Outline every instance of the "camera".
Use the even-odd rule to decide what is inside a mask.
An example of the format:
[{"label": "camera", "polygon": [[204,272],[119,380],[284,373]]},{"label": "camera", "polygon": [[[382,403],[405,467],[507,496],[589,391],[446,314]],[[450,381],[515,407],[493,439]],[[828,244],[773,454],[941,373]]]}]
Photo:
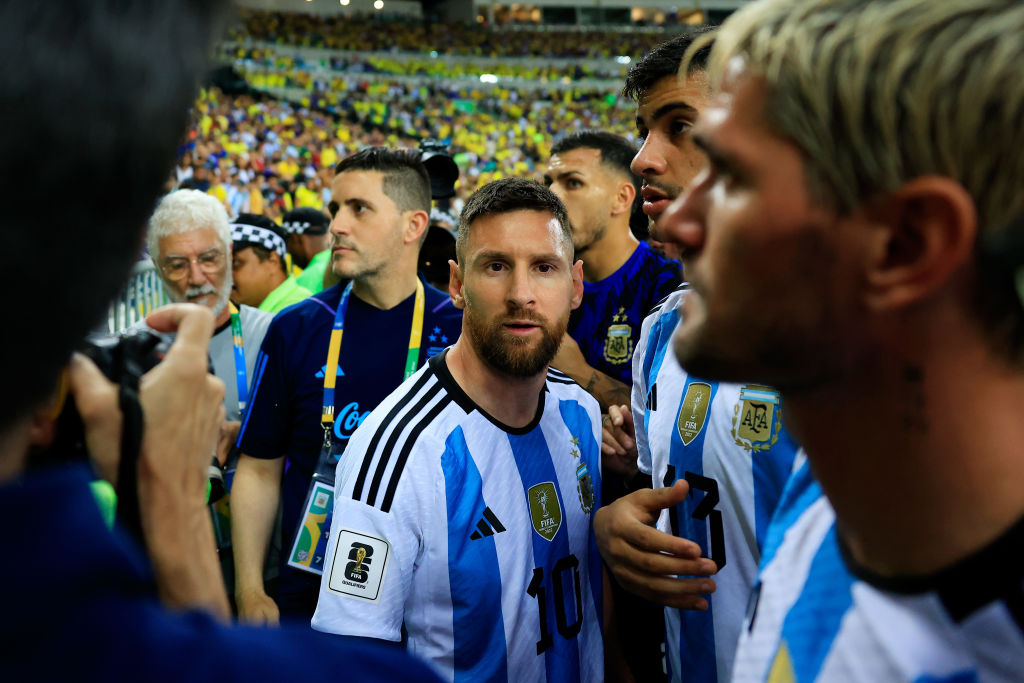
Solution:
[{"label": "camera", "polygon": [[[442,206],[442,200],[447,200],[455,195],[455,184],[459,177],[459,168],[449,153],[448,146],[436,139],[428,138],[420,141],[420,159],[427,171],[430,180],[432,200],[438,200],[438,205]],[[443,208],[447,209],[447,202],[443,201]]]}]

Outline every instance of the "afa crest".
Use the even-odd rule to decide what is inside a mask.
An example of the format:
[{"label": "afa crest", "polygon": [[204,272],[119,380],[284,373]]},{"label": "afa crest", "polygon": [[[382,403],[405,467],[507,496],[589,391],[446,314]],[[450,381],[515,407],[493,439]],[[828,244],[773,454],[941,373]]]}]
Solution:
[{"label": "afa crest", "polygon": [[544,482],[533,486],[528,489],[528,496],[531,519],[536,532],[548,541],[553,540],[562,524],[562,513],[556,490],[553,482]]},{"label": "afa crest", "polygon": [[769,450],[777,442],[781,427],[782,411],[778,392],[768,387],[756,385],[746,385],[740,390],[740,402],[736,404],[732,421],[732,433],[736,444],[753,453]]},{"label": "afa crest", "polygon": [[626,363],[631,359],[634,346],[632,338],[632,328],[626,323],[627,319],[624,308],[620,307],[617,314],[613,316],[613,324],[609,327],[603,348],[603,357],[609,363],[615,365]]},{"label": "afa crest", "polygon": [[588,472],[587,466],[585,462],[581,462],[576,470],[577,484],[577,489],[581,505],[583,512],[588,513],[592,510],[594,503],[594,493],[592,480]]},{"label": "afa crest", "polygon": [[687,387],[684,397],[681,403],[677,422],[677,426],[680,437],[684,446],[688,446],[700,433],[704,428],[709,410],[712,391],[710,384],[703,382],[691,382]]}]

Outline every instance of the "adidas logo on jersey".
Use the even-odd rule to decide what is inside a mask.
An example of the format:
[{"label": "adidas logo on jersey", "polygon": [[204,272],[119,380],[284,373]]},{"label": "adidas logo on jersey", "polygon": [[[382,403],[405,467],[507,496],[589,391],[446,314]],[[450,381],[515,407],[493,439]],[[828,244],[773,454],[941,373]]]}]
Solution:
[{"label": "adidas logo on jersey", "polygon": [[471,540],[476,540],[499,533],[506,531],[505,528],[494,514],[489,507],[485,507],[482,518],[476,524],[477,530],[470,536]]}]

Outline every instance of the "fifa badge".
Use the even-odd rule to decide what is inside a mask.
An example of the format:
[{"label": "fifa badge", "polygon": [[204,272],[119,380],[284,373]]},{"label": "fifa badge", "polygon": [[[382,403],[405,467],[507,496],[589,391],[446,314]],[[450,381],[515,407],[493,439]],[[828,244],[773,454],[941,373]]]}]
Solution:
[{"label": "fifa badge", "polygon": [[562,514],[556,490],[553,482],[544,482],[533,486],[528,489],[528,496],[531,519],[536,532],[546,540],[551,541],[556,535],[561,525],[562,519]]},{"label": "fifa badge", "polygon": [[707,382],[691,382],[687,387],[678,415],[677,426],[680,437],[684,446],[688,446],[702,431],[706,423],[711,400],[712,388]]}]

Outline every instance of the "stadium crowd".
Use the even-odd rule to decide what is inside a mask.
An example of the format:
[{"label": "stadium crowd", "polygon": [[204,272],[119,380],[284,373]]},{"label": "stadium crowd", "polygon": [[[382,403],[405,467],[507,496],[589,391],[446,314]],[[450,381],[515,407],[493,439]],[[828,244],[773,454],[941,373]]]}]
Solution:
[{"label": "stadium crowd", "polygon": [[229,30],[229,40],[251,40],[306,47],[320,47],[334,50],[372,52],[389,51],[470,55],[498,57],[593,58],[612,58],[617,56],[642,54],[667,38],[663,32],[631,32],[599,29],[583,31],[540,29],[502,30],[474,23],[430,22],[364,17],[336,17],[287,12],[241,10],[240,24]]},{"label": "stadium crowd", "polygon": [[[0,8],[0,53],[24,71],[0,73],[13,124],[0,138],[15,197],[2,276],[23,329],[0,356],[12,390],[0,397],[0,510],[4,517],[4,670],[15,680],[272,680],[295,675],[389,681],[1015,681],[1024,669],[1024,512],[1018,407],[1024,398],[1024,168],[1023,6],[999,0],[753,0],[719,26],[656,36],[523,32],[504,42],[488,31],[444,25],[447,50],[506,55],[542,54],[558,34],[560,56],[640,52],[612,93],[585,85],[565,90],[444,84],[414,62],[359,62],[387,79],[364,79],[349,60],[332,63],[328,81],[294,58],[247,51],[241,57],[274,61],[246,76],[259,90],[236,96],[197,84],[226,19],[222,2],[57,1]],[[263,12],[243,14],[247,38],[338,49],[434,49],[438,29]],[[141,241],[171,304],[110,340],[81,340],[122,280]],[[26,257],[56,243],[70,253],[59,279]],[[38,209],[56,182],[69,193],[38,229]],[[117,179],[123,201],[95,196]]]}]

